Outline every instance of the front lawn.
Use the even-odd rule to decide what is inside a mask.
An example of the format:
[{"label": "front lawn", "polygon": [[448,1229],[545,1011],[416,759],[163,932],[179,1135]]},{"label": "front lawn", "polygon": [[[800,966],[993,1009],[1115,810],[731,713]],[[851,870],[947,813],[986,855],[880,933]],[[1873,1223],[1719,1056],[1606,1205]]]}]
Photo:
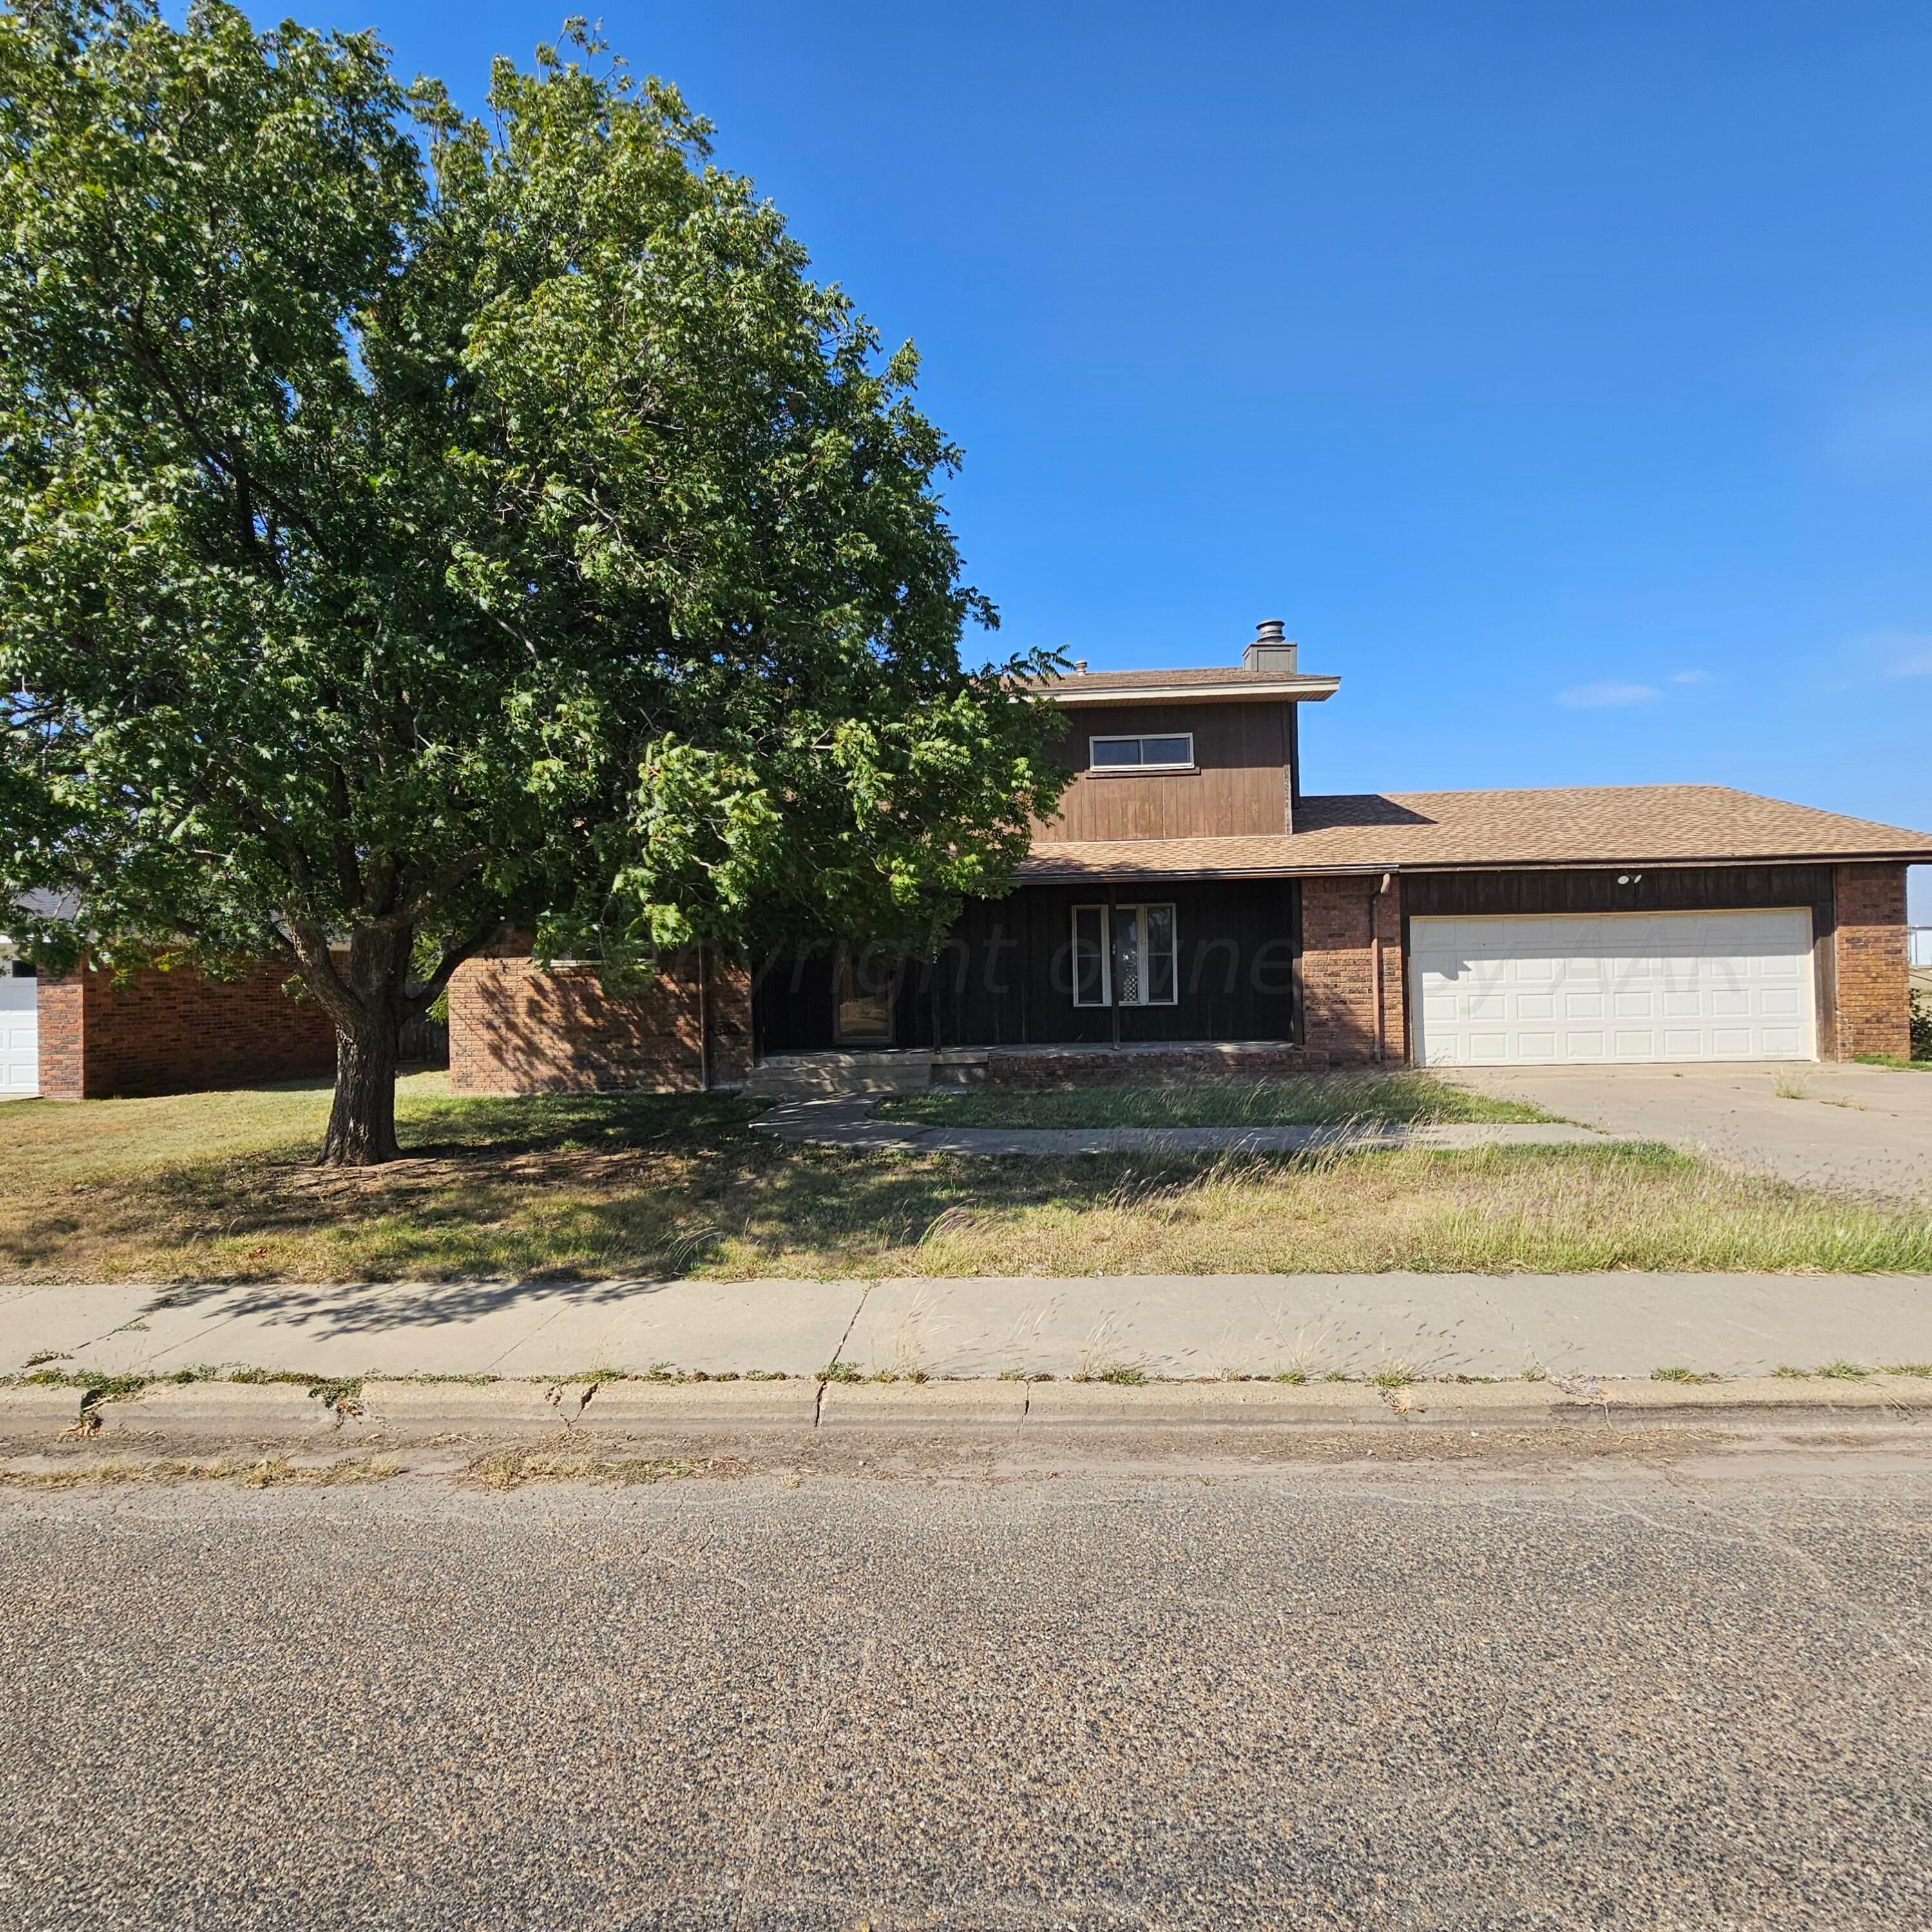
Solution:
[{"label": "front lawn", "polygon": [[1234,1127],[1352,1123],[1545,1122],[1554,1117],[1526,1102],[1479,1094],[1424,1072],[1392,1071],[1301,1076],[1247,1083],[1034,1090],[1004,1086],[940,1089],[886,1100],[874,1111],[882,1118],[926,1124],[1003,1129],[1092,1129],[1108,1127]]},{"label": "front lawn", "polygon": [[1308,1158],[988,1160],[788,1146],[752,1131],[752,1104],[723,1096],[550,1096],[512,1100],[454,1100],[440,1074],[405,1079],[398,1106],[406,1160],[366,1174],[317,1170],[310,1164],[329,1104],[321,1085],[140,1101],[0,1106],[0,1278],[8,1280],[376,1280],[684,1272],[720,1276],[1178,1272],[1716,1269],[1932,1271],[1932,1218],[1727,1172],[1658,1148],[1593,1148],[1331,1154]]}]

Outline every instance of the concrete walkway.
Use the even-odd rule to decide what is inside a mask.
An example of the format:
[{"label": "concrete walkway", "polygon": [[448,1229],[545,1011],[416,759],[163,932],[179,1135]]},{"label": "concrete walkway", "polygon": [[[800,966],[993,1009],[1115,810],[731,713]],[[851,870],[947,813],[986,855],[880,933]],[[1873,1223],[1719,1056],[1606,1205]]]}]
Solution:
[{"label": "concrete walkway", "polygon": [[1932,1202],[1932,1071],[1842,1064],[1781,1064],[1456,1070],[1446,1076],[1486,1094],[1521,1100],[1617,1136],[1664,1142],[1746,1171],[1894,1200]]},{"label": "concrete walkway", "polygon": [[1607,1136],[1598,1130],[1560,1121],[1546,1124],[1466,1124],[1418,1125],[1379,1123],[1237,1127],[1124,1127],[1063,1130],[956,1127],[876,1118],[871,1113],[880,1096],[792,1100],[777,1106],[752,1122],[754,1127],[790,1142],[981,1156],[1066,1156],[1114,1153],[1297,1152],[1321,1148],[1425,1148],[1448,1149],[1522,1145],[1603,1144]]},{"label": "concrete walkway", "polygon": [[872,1372],[958,1376],[1099,1374],[1124,1366],[1155,1376],[1370,1372],[1396,1364],[1417,1374],[1513,1376],[1536,1366],[1559,1374],[1646,1377],[1660,1366],[1742,1376],[1846,1359],[1866,1366],[1932,1362],[1932,1277],[1629,1274],[1555,1276],[1315,1275],[721,1282],[695,1280],[189,1288],[95,1286],[0,1288],[0,1372],[19,1373],[38,1355],[67,1370],[160,1373],[200,1364],[305,1371],[314,1374],[564,1376],[598,1368],[813,1373],[836,1358]]}]

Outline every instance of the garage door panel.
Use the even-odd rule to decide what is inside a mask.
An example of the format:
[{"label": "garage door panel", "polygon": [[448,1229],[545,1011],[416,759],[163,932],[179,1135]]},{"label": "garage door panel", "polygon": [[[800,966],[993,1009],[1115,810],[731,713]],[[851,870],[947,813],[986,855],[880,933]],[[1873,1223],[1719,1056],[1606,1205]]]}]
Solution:
[{"label": "garage door panel", "polygon": [[[37,1094],[39,1090],[38,1063],[38,982],[32,978],[20,979],[0,976],[0,1096],[17,1097]],[[8,970],[4,963],[0,963],[0,974]]]},{"label": "garage door panel", "polygon": [[1810,914],[1798,909],[1740,913],[1413,920],[1410,930],[1417,1057],[1423,1064],[1598,1063],[1812,1057]]}]

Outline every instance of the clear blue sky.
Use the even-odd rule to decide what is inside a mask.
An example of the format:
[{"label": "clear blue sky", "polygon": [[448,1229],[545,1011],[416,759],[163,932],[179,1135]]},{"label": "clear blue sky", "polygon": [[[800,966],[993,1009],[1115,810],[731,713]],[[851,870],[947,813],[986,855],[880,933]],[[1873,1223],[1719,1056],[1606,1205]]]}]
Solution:
[{"label": "clear blue sky", "polygon": [[[1258,617],[1283,616],[1309,668],[1342,675],[1342,692],[1304,722],[1306,784],[1317,790],[1711,780],[1932,830],[1932,7],[1912,4],[1489,4],[1030,6],[710,0],[606,12],[604,32],[637,68],[671,78],[717,125],[716,152],[785,211],[825,278],[842,282],[890,340],[919,344],[925,405],[967,453],[947,496],[972,575],[1004,614],[1004,643],[1057,646],[1100,667],[1232,662]],[[378,28],[406,68],[436,72],[473,106],[494,50],[524,58],[561,16],[539,5],[334,0],[317,22]]]}]

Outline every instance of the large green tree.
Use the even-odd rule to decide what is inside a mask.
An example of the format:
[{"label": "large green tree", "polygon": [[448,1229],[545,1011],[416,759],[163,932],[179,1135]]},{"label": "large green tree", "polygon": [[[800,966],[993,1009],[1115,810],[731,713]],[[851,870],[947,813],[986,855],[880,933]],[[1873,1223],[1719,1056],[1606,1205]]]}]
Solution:
[{"label": "large green tree", "polygon": [[815,284],[780,214],[709,159],[708,129],[665,84],[634,82],[578,24],[528,72],[499,60],[483,121],[460,116],[434,83],[400,84],[374,38],[254,27],[230,6],[198,3],[182,28],[122,0],[20,0],[0,28],[0,892],[59,895],[59,914],[8,916],[47,965],[284,958],[338,1030],[338,1084],[322,1157],[360,1165],[393,1155],[397,1030],[507,924],[623,976],[693,940],[742,949],[808,930],[928,943],[967,896],[1000,890],[1061,783],[1045,709],[1023,686],[1047,662],[962,662],[962,628],[994,614],[966,585],[934,488],[956,453],[913,404],[910,347],[890,357],[842,292]]}]

